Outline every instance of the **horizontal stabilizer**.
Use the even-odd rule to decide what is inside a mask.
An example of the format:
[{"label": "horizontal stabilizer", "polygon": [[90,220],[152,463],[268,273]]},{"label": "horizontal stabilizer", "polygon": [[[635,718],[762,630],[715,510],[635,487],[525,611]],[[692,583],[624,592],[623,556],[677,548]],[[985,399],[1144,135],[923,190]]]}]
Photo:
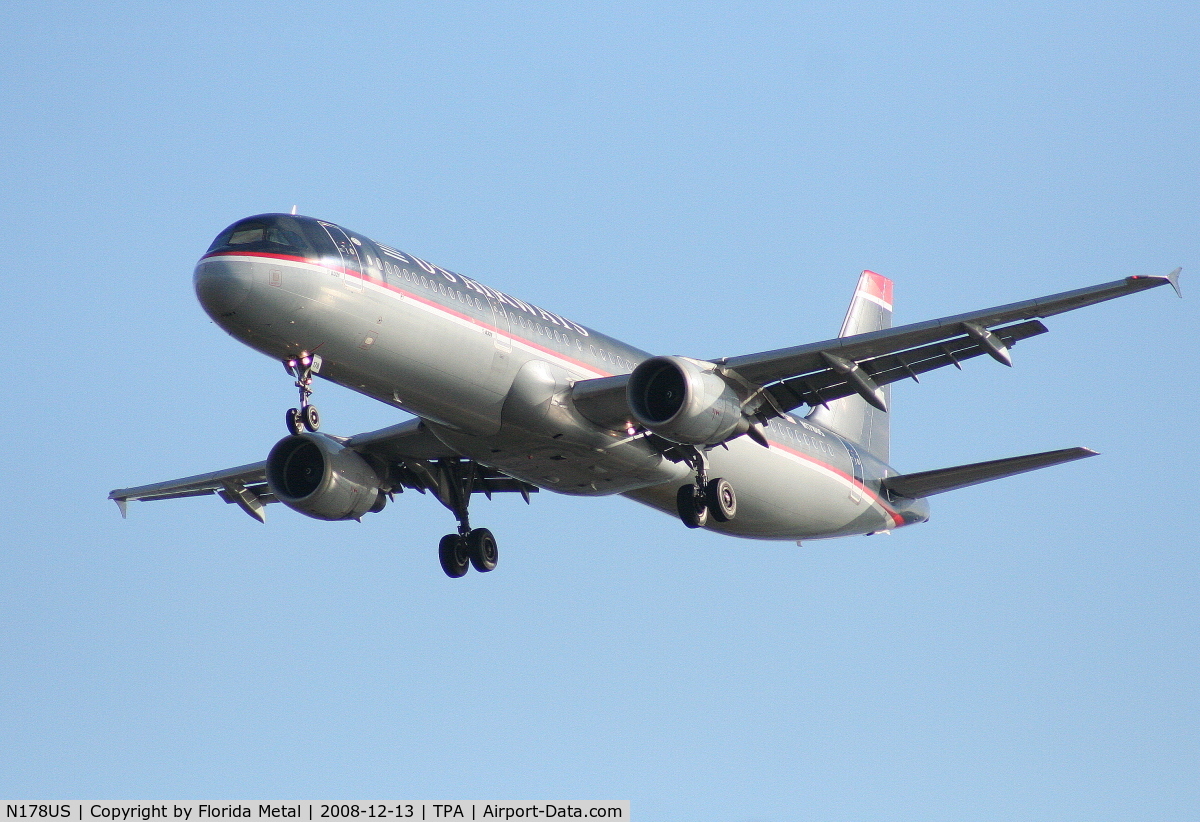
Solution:
[{"label": "horizontal stabilizer", "polygon": [[892,476],[882,480],[883,487],[896,494],[914,499],[928,496],[1067,462],[1097,455],[1095,451],[1086,448],[1078,447],[916,473]]}]

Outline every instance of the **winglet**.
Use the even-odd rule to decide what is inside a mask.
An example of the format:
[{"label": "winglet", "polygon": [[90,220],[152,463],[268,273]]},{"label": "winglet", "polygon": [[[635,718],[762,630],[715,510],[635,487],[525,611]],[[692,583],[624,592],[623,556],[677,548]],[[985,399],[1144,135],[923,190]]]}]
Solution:
[{"label": "winglet", "polygon": [[127,519],[127,499],[119,497],[115,497],[117,498],[113,498],[120,510],[123,519]]},{"label": "winglet", "polygon": [[1179,283],[1182,268],[1177,268],[1165,276],[1141,275],[1135,275],[1127,278],[1127,282],[1146,280],[1156,281],[1154,284],[1146,287],[1156,287],[1165,283],[1170,284],[1180,298],[1182,298],[1182,293]]},{"label": "winglet", "polygon": [[1166,276],[1166,278],[1179,297],[1182,298],[1181,288],[1179,284],[1179,280],[1181,273],[1181,267],[1177,267],[1176,269]]}]

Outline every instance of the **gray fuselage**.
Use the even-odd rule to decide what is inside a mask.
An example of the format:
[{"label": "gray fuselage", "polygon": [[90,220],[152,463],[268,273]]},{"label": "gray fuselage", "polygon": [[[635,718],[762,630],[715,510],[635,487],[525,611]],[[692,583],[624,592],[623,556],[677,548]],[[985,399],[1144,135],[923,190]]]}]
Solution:
[{"label": "gray fuselage", "polygon": [[[673,515],[677,488],[690,480],[688,465],[667,459],[630,424],[625,430],[607,430],[580,415],[569,396],[575,382],[626,373],[651,355],[572,321],[330,223],[289,215],[263,215],[258,222],[277,227],[276,234],[238,238],[237,223],[220,236],[196,267],[194,279],[198,299],[218,326],[254,349],[281,362],[315,351],[323,358],[319,376],[424,419],[439,439],[463,456],[548,490],[575,495],[621,494]],[[731,523],[708,522],[709,530],[749,538],[800,540],[884,531],[928,519],[926,501],[889,496],[878,481],[895,472],[863,447],[809,420],[784,416],[764,427],[768,449],[744,436],[708,451],[709,475],[727,478],[738,491],[738,515]]]}]

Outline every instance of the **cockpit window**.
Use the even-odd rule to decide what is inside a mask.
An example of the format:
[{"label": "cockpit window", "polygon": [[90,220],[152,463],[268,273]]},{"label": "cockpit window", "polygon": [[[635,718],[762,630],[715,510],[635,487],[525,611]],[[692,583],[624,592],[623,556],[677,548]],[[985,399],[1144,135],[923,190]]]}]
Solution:
[{"label": "cockpit window", "polygon": [[307,244],[298,231],[291,230],[281,225],[274,225],[266,228],[265,233],[265,239],[267,242],[294,248],[307,248]]},{"label": "cockpit window", "polygon": [[260,226],[255,227],[245,227],[234,231],[227,241],[227,245],[243,245],[248,243],[259,242],[263,240],[264,236],[264,228]]},{"label": "cockpit window", "polygon": [[224,250],[240,252],[263,252],[315,258],[328,242],[319,236],[314,244],[311,238],[315,231],[306,232],[302,220],[286,215],[266,215],[246,219],[232,225],[219,235],[209,248],[208,253]]}]

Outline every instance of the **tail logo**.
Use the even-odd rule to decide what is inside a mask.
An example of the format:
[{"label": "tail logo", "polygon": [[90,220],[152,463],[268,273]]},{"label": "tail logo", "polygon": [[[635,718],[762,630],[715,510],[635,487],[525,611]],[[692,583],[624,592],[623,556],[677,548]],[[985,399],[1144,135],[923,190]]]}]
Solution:
[{"label": "tail logo", "polygon": [[876,273],[868,270],[863,272],[859,282],[859,286],[855,293],[855,298],[865,299],[878,305],[890,313],[893,309],[893,284],[891,280]]}]

